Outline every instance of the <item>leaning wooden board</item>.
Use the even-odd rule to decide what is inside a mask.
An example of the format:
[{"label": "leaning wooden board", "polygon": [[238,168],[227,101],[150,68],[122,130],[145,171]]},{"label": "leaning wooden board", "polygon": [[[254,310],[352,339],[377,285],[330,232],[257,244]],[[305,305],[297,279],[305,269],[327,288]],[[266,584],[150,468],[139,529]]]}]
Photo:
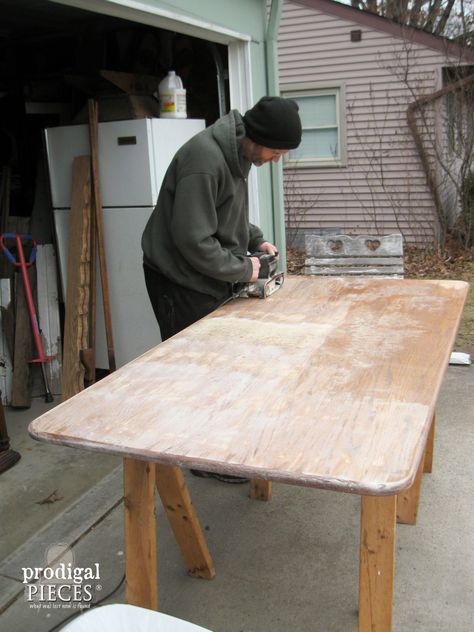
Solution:
[{"label": "leaning wooden board", "polygon": [[369,495],[393,495],[412,485],[422,456],[443,374],[453,345],[469,285],[463,282],[447,281],[287,277],[281,290],[266,300],[239,298],[37,419],[30,426],[31,435],[41,440],[165,463]]}]

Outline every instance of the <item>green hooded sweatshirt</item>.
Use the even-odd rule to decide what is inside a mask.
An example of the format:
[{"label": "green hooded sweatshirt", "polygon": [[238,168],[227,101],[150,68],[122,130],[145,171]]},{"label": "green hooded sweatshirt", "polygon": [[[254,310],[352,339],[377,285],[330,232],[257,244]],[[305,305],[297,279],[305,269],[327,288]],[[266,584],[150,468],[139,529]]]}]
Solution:
[{"label": "green hooded sweatshirt", "polygon": [[261,230],[249,222],[247,178],[251,165],[240,153],[241,142],[245,135],[245,129],[241,114],[235,109],[209,127],[196,135],[178,150],[165,175],[156,206],[149,219],[142,237],[142,246],[145,264],[156,270],[177,284],[219,299],[229,295],[229,284],[249,281],[252,275],[252,265],[247,252],[255,251],[264,240]]}]

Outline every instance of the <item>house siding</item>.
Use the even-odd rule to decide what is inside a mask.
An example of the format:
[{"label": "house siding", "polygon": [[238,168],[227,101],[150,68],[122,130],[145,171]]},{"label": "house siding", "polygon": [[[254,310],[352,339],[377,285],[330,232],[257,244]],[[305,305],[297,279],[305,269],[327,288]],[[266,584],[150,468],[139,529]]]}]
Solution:
[{"label": "house siding", "polygon": [[[343,114],[345,121],[346,164],[341,167],[323,167],[285,168],[285,203],[289,246],[295,233],[323,231],[337,228],[348,235],[364,232],[385,234],[401,231],[407,243],[432,244],[436,238],[437,228],[435,205],[406,120],[407,106],[422,95],[433,93],[439,86],[439,68],[447,62],[443,53],[358,23],[289,1],[284,1],[278,40],[280,89],[283,95],[295,84],[310,86],[343,86],[345,94]],[[427,108],[423,117],[424,134],[430,134],[433,144],[436,132],[434,110]],[[361,30],[362,42],[350,42],[350,30]],[[408,82],[404,82],[404,72],[408,70]]]}]

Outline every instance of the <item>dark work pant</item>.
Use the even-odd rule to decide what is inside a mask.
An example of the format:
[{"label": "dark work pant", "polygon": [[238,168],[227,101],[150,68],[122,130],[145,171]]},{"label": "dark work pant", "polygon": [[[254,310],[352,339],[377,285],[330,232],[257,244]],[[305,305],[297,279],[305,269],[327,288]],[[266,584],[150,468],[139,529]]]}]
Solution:
[{"label": "dark work pant", "polygon": [[[144,264],[145,281],[149,297],[160,328],[161,336],[163,341],[177,333],[213,311],[229,298],[217,299],[213,296],[205,294],[177,285],[155,270]],[[229,297],[231,292],[229,286]]]}]

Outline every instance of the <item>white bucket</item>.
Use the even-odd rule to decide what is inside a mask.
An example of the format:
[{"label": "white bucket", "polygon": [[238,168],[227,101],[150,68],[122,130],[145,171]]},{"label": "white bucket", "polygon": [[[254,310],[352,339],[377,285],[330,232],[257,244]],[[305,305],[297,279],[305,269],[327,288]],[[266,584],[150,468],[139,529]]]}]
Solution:
[{"label": "white bucket", "polygon": [[186,107],[186,91],[183,87],[182,81],[180,77],[176,75],[175,71],[169,71],[167,76],[160,82],[158,88],[160,104],[160,118],[187,118]]}]

